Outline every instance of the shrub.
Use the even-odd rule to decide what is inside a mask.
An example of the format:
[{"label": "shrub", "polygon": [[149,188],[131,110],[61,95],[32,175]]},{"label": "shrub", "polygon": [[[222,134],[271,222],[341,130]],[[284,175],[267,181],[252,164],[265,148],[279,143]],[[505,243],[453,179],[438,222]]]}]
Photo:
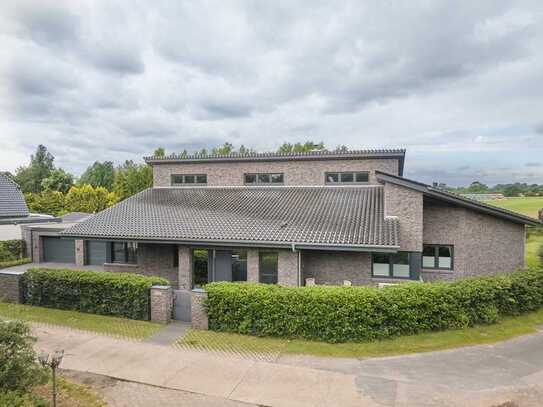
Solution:
[{"label": "shrub", "polygon": [[0,241],[0,262],[12,261],[17,260],[23,258],[25,251],[25,240],[8,240],[6,241]]},{"label": "shrub", "polygon": [[501,316],[514,315],[543,308],[543,270],[528,270],[505,275],[467,279],[449,283],[409,283],[382,289],[367,287],[305,287],[297,288],[241,283],[213,283],[206,286],[208,297],[206,304],[208,311],[210,329],[262,336],[276,336],[335,342],[364,341],[438,330],[461,328],[474,325],[496,323]]},{"label": "shrub", "polygon": [[13,260],[0,262],[0,269],[6,268],[29,263],[31,262],[30,258],[24,258],[17,260]]},{"label": "shrub", "polygon": [[169,285],[168,281],[159,277],[149,277],[136,274],[107,272],[82,271],[51,269],[31,269],[23,276],[23,289],[25,302],[32,305],[79,311],[87,313],[118,316],[132,319],[149,320],[150,294],[150,287],[154,285]]},{"label": "shrub", "polygon": [[[16,392],[25,393],[35,385],[44,383],[47,378],[46,371],[37,363],[36,356],[32,346],[35,340],[30,334],[30,328],[24,322],[14,322],[0,321],[0,393],[11,392]],[[12,397],[17,397],[17,394],[13,394]]]}]

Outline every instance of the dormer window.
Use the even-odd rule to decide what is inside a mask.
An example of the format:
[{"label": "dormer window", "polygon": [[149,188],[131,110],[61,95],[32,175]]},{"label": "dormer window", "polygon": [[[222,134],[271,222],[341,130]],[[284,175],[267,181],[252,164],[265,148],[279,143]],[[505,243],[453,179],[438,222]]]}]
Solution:
[{"label": "dormer window", "polygon": [[276,185],[284,183],[284,173],[245,173],[244,176],[244,183],[250,185]]},{"label": "dormer window", "polygon": [[207,174],[171,174],[171,185],[174,186],[197,185],[203,185],[207,184]]},{"label": "dormer window", "polygon": [[325,184],[364,184],[369,182],[369,172],[365,171],[360,172],[325,172]]}]

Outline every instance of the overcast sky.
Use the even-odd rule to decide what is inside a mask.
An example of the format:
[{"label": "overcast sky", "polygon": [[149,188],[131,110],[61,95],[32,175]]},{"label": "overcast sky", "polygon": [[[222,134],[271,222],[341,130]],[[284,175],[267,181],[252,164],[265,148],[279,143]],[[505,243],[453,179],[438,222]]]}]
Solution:
[{"label": "overcast sky", "polygon": [[490,184],[515,181],[543,183],[543,1],[530,1],[321,1],[142,1],[4,0],[0,6],[0,170],[16,170],[42,142],[56,156],[56,164],[78,175],[95,160],[137,160],[161,145],[169,152],[210,147],[228,141],[261,150],[274,150],[284,141],[324,141],[330,148],[342,143],[353,148],[407,147],[406,176],[427,182],[440,181],[457,186],[477,179]]}]

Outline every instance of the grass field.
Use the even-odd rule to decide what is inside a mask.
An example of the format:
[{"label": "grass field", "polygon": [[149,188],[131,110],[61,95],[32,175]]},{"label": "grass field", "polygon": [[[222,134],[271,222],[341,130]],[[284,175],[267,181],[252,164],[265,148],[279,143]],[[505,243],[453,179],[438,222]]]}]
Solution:
[{"label": "grass field", "polygon": [[485,201],[485,203],[497,206],[506,209],[521,213],[523,214],[537,219],[539,209],[543,208],[543,197],[527,197],[523,198],[508,198],[500,200],[495,200]]}]

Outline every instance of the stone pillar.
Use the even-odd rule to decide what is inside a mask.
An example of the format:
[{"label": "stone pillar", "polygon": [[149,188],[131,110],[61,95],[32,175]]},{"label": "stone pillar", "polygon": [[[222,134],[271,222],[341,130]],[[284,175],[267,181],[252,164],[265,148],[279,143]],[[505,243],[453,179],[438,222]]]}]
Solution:
[{"label": "stone pillar", "polygon": [[16,271],[0,270],[0,301],[15,303],[22,303],[22,290],[21,279],[24,274],[24,271]]},{"label": "stone pillar", "polygon": [[247,249],[247,282],[258,283],[259,281],[259,251],[256,249]]},{"label": "stone pillar", "polygon": [[208,316],[207,311],[205,307],[204,302],[207,298],[207,294],[204,290],[200,289],[196,289],[191,291],[191,322],[192,328],[197,329],[204,330],[208,330]]},{"label": "stone pillar", "polygon": [[171,286],[160,286],[152,286],[150,290],[151,316],[151,321],[155,322],[164,323],[169,323],[171,319],[172,314],[173,302],[173,290]]},{"label": "stone pillar", "polygon": [[40,235],[37,231],[33,231],[32,236],[32,262],[37,263],[43,262],[43,243]]},{"label": "stone pillar", "polygon": [[291,250],[280,250],[278,254],[278,284],[285,286],[299,286],[298,277],[298,270],[299,252],[294,252]]},{"label": "stone pillar", "polygon": [[192,287],[192,252],[190,247],[184,246],[179,246],[178,251],[179,259],[178,264],[179,264],[178,273],[178,284],[180,289],[190,290]]},{"label": "stone pillar", "polygon": [[85,262],[85,242],[84,240],[76,239],[75,242],[75,257],[76,265],[79,266],[84,266]]}]

